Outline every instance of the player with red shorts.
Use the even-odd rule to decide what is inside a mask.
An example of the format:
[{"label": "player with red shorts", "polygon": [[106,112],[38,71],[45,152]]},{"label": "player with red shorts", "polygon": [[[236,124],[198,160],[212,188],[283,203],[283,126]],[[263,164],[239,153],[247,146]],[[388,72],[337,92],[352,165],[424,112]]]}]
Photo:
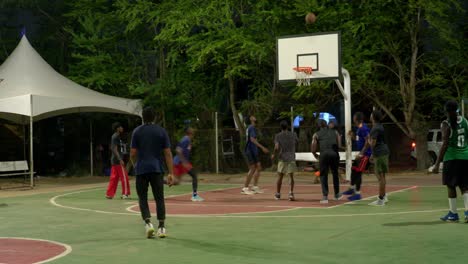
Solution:
[{"label": "player with red shorts", "polygon": [[174,158],[174,167],[175,183],[179,182],[181,177],[186,174],[190,175],[192,178],[192,191],[193,191],[191,200],[195,202],[200,202],[205,200],[198,195],[197,188],[198,190],[198,178],[197,174],[194,170],[192,165],[190,161],[190,156],[192,148],[192,141],[194,134],[193,128],[187,127],[184,132],[185,132],[185,136],[181,139],[176,148],[176,155]]}]

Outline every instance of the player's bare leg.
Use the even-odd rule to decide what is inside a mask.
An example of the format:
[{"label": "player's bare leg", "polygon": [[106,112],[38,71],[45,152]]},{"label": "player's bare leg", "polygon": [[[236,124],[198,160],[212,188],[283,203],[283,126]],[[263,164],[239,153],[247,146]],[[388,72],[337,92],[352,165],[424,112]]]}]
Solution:
[{"label": "player's bare leg", "polygon": [[275,199],[278,200],[280,199],[280,194],[283,180],[284,174],[282,173],[278,173],[278,175],[276,185],[276,190]]},{"label": "player's bare leg", "polygon": [[457,197],[456,189],[455,187],[447,186],[448,197],[449,205],[449,211],[447,215],[443,217],[439,218],[443,221],[448,222],[457,222],[459,221],[459,217],[457,211],[457,207],[456,203]]},{"label": "player's bare leg", "polygon": [[465,209],[464,214],[465,217],[464,220],[465,223],[468,223],[468,187],[460,187],[462,193],[464,204]]},{"label": "player's bare leg", "polygon": [[244,186],[244,187],[241,192],[242,194],[246,194],[248,195],[255,194],[249,188],[250,183],[251,181],[254,176],[256,169],[256,164],[253,164],[249,165],[249,170],[247,175],[245,179]]},{"label": "player's bare leg", "polygon": [[294,175],[293,173],[289,173],[289,178],[290,188],[288,197],[290,201],[294,201],[295,200],[294,193],[294,183],[295,185],[294,179]]},{"label": "player's bare leg", "polygon": [[254,179],[253,186],[252,190],[256,193],[263,193],[263,189],[262,191],[258,186],[258,182],[260,177],[260,172],[262,168],[260,163],[259,161],[256,165],[256,169],[253,175],[253,181]]}]

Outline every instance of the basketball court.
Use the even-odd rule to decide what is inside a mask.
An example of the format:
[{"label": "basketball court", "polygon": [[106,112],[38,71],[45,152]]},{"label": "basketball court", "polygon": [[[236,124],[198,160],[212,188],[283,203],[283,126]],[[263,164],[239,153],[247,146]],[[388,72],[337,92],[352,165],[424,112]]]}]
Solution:
[{"label": "basketball court", "polygon": [[[60,186],[44,189],[39,185],[36,193],[1,191],[0,224],[0,263],[46,263],[40,261],[50,259],[50,263],[103,263],[148,262],[161,259],[170,263],[332,263],[341,262],[352,254],[353,259],[365,259],[367,263],[440,263],[450,258],[453,241],[463,241],[467,224],[448,224],[438,220],[447,210],[445,188],[441,186],[437,175],[400,174],[389,177],[389,204],[383,207],[368,206],[377,192],[374,177],[366,177],[363,192],[365,200],[349,203],[344,200],[323,205],[319,204],[321,186],[312,184],[311,176],[299,176],[296,192],[297,201],[290,202],[286,199],[287,183],[283,190],[282,200],[274,201],[274,173],[264,173],[262,180],[266,193],[250,196],[240,194],[241,184],[219,181],[224,175],[200,175],[202,179],[214,179],[211,184],[200,183],[200,193],[207,201],[199,203],[189,201],[191,185],[187,183],[166,189],[168,215],[167,220],[168,239],[146,239],[136,200],[136,191],[132,188],[132,200],[104,199],[106,182]],[[20,253],[25,262],[19,262],[19,258],[10,259]],[[134,178],[130,184],[134,189]],[[238,175],[239,182],[243,175]]]}]

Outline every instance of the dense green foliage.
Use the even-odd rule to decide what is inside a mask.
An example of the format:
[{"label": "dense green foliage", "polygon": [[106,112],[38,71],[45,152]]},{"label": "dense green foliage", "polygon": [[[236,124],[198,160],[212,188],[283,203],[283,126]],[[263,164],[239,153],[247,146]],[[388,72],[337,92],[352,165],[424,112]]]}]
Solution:
[{"label": "dense green foliage", "polygon": [[[284,35],[340,30],[342,34],[342,62],[352,75],[354,108],[367,109],[377,106],[410,137],[423,140],[429,121],[441,119],[443,102],[448,98],[461,98],[467,89],[467,50],[464,46],[467,38],[466,1],[412,0],[345,1],[289,0],[215,0],[211,1],[193,0],[118,0],[114,1],[100,0],[49,1],[35,0],[9,1],[3,0],[0,20],[0,60],[4,59],[17,42],[19,26],[31,23],[36,25],[29,36],[49,62],[57,69],[80,84],[110,94],[144,99],[146,103],[158,107],[163,125],[173,130],[181,127],[184,119],[201,120],[201,126],[211,126],[212,112],[221,111],[227,119],[238,111],[258,114],[260,120],[274,120],[294,104],[296,111],[308,114],[340,100],[341,94],[332,82],[318,82],[309,87],[298,88],[279,84],[275,81],[276,37]],[[318,18],[314,25],[304,24],[304,14],[314,11]],[[9,19],[19,12],[29,19],[14,26]]]}]

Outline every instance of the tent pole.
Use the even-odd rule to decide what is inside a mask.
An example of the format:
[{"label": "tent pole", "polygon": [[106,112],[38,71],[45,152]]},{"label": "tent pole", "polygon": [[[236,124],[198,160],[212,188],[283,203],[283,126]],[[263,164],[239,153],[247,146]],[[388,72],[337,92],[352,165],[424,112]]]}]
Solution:
[{"label": "tent pole", "polygon": [[30,118],[30,159],[30,187],[33,188],[34,188],[34,163],[33,156],[34,158],[33,151],[33,98],[31,94],[30,99],[30,105],[31,109]]},{"label": "tent pole", "polygon": [[90,175],[93,176],[93,164],[94,166],[93,161],[93,138],[92,134],[93,128],[92,120],[90,120]]}]

